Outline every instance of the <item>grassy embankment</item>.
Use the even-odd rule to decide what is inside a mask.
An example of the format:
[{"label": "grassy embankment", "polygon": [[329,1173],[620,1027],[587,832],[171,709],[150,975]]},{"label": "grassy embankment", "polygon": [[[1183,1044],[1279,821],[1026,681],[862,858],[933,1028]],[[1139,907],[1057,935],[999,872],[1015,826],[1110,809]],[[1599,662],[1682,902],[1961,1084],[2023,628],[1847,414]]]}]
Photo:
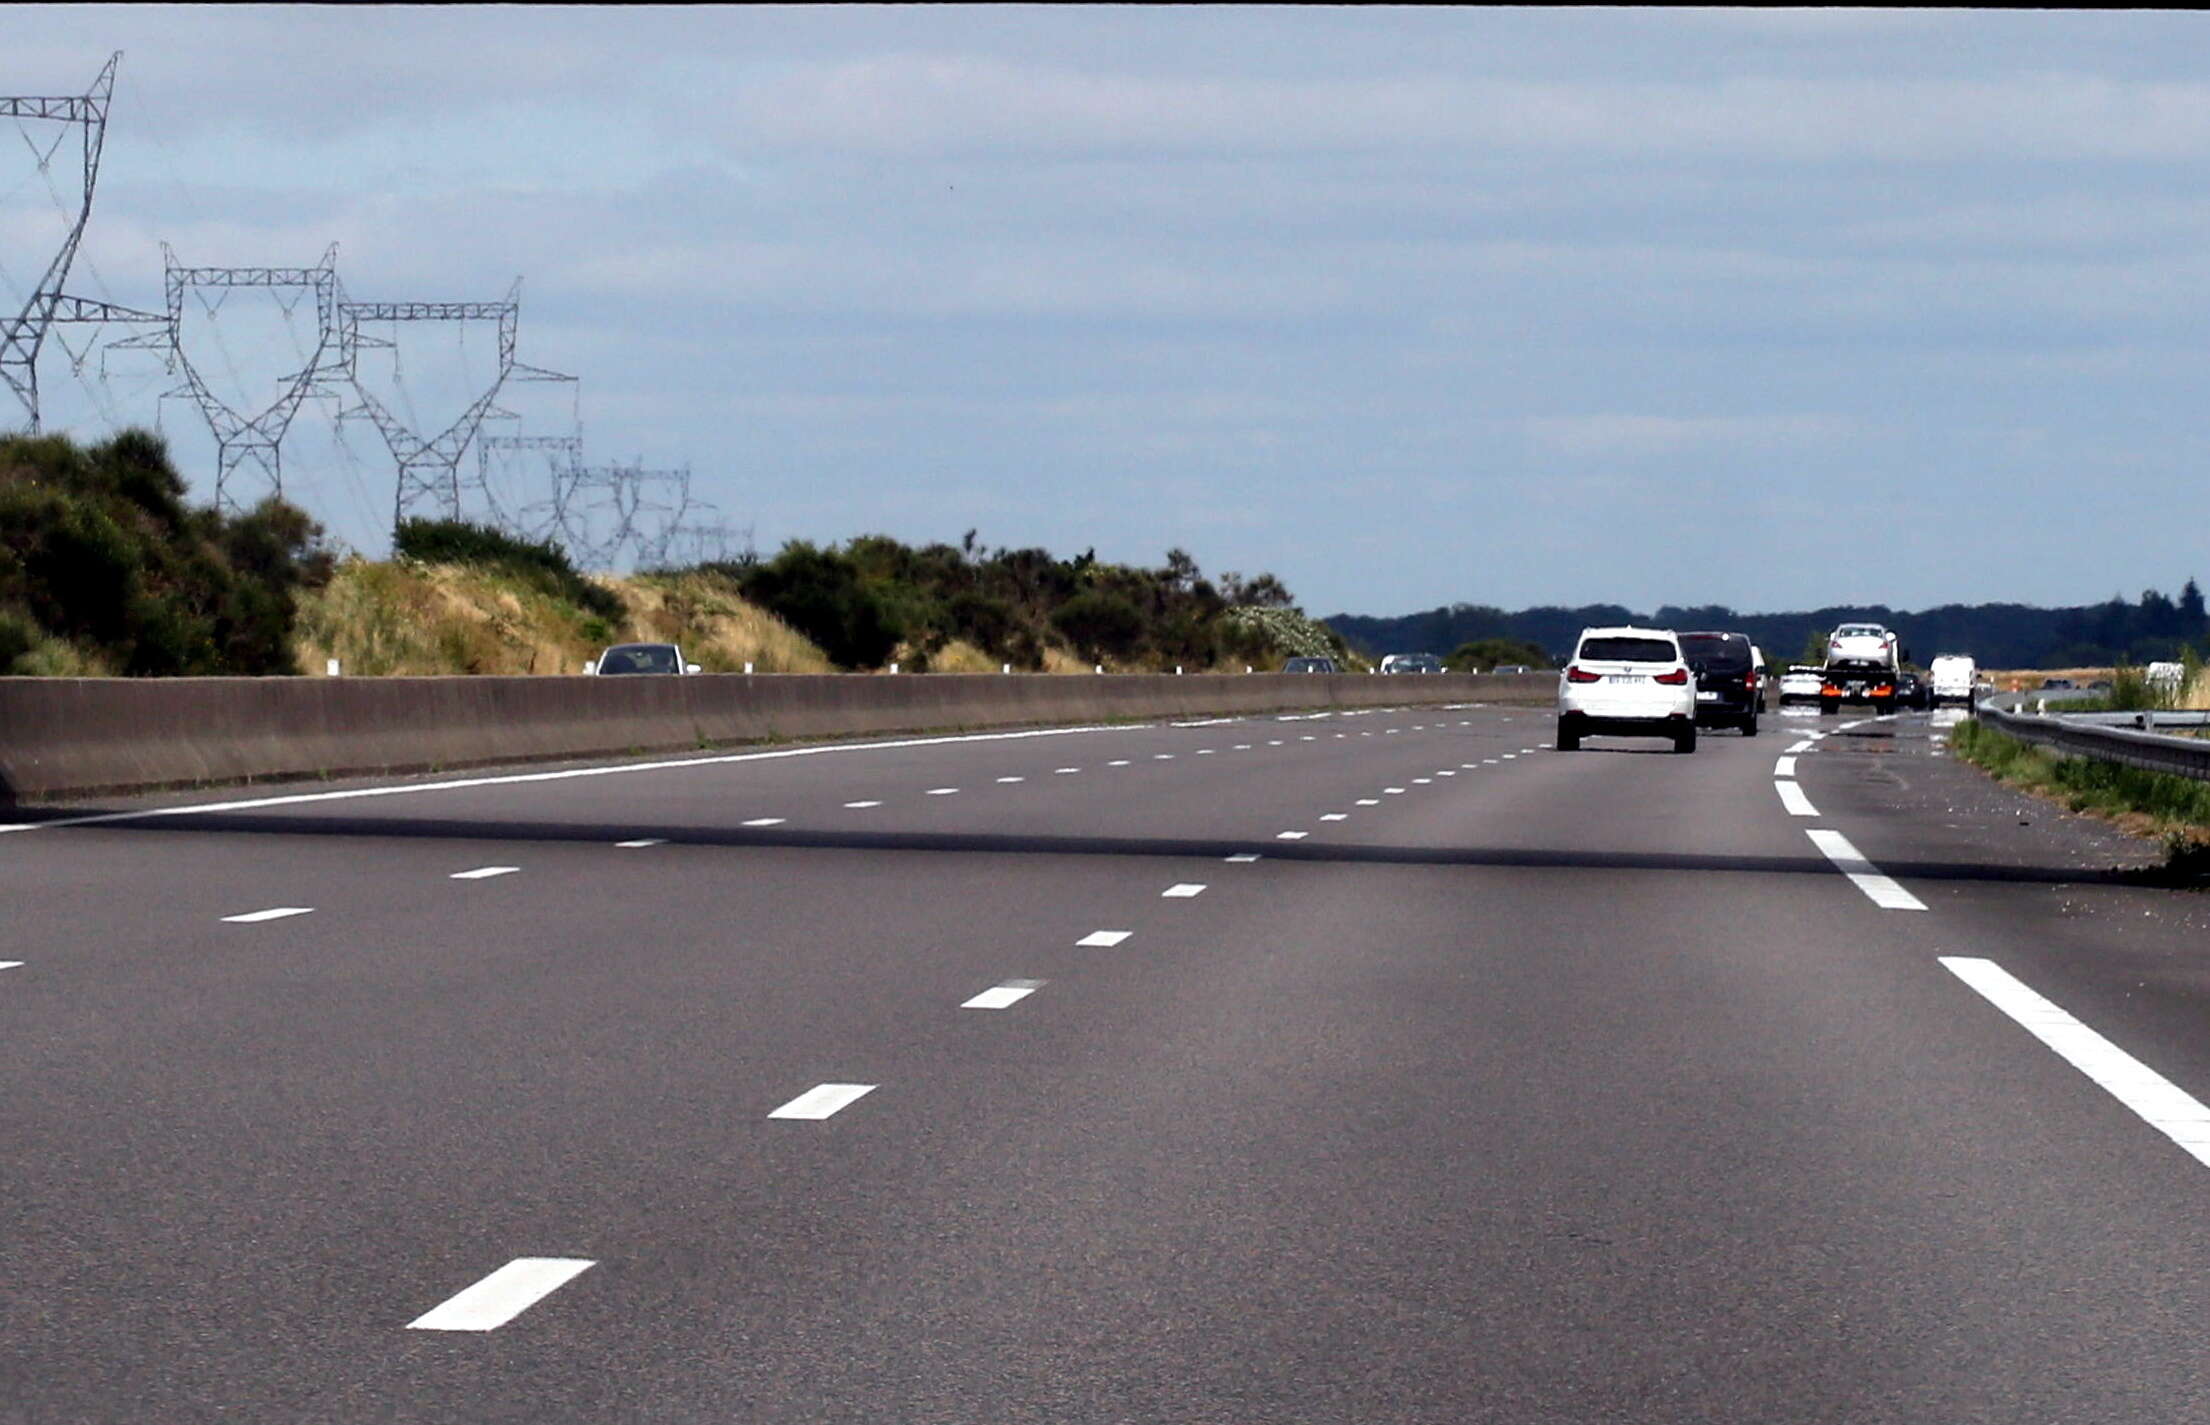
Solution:
[{"label": "grassy embankment", "polygon": [[1969,718],[1954,727],[1949,744],[1956,755],[2008,785],[2048,798],[2074,811],[2108,820],[2130,833],[2164,840],[2174,869],[2182,869],[2197,878],[2210,869],[2210,782],[2059,754],[2009,736]]},{"label": "grassy embankment", "polygon": [[510,569],[486,565],[367,561],[355,558],[339,564],[327,586],[301,596],[293,646],[301,671],[319,673],[333,656],[348,675],[576,674],[608,644],[625,641],[672,641],[710,672],[739,672],[748,661],[760,672],[833,672],[820,649],[710,576],[686,574],[593,579],[618,603],[619,613],[611,618]]}]

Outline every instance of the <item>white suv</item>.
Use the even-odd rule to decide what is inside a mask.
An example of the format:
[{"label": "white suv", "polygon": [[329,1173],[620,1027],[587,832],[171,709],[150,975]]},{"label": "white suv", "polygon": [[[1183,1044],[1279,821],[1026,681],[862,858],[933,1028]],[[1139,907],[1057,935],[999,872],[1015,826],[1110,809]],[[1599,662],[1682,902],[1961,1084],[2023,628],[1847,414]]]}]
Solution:
[{"label": "white suv", "polygon": [[1693,753],[1696,745],[1696,681],[1687,666],[1674,631],[1633,627],[1585,628],[1559,682],[1559,712],[1556,748],[1562,751],[1578,750],[1582,736],[1606,733],[1671,738],[1677,753]]}]

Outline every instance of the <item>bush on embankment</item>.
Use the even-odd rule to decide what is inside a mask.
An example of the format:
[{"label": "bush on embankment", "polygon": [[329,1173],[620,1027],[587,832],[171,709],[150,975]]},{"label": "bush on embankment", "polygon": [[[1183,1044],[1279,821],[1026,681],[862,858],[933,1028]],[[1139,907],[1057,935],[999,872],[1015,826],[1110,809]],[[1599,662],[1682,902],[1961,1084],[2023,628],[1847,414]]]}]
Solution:
[{"label": "bush on embankment", "polygon": [[2079,757],[2066,756],[2010,736],[1970,718],[1953,728],[1949,744],[1956,755],[2011,786],[2048,797],[2074,811],[2112,819],[2132,831],[2161,835],[2174,846],[2210,840],[2210,782]]},{"label": "bush on embankment", "polygon": [[298,509],[271,499],[240,515],[185,505],[185,485],[159,436],[135,429],[89,446],[62,436],[0,436],[0,675],[176,675],[288,673],[294,671],[290,646],[297,599],[328,579],[331,563],[320,528]]}]

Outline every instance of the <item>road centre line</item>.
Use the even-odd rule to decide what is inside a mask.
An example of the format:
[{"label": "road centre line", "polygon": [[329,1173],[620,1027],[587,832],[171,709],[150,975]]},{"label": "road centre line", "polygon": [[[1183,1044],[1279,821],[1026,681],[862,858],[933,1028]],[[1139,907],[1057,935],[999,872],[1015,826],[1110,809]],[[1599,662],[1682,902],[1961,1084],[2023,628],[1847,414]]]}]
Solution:
[{"label": "road centre line", "polygon": [[1774,787],[1786,809],[1792,816],[1817,817],[1819,814],[1797,782],[1790,780],[1775,780]]},{"label": "road centre line", "polygon": [[1012,980],[978,993],[960,1005],[962,1009],[1002,1010],[1010,1007],[1032,994],[1047,982],[1040,980]]},{"label": "road centre line", "polygon": [[771,1112],[767,1117],[775,1119],[825,1120],[877,1088],[877,1084],[825,1083],[816,1086]]},{"label": "road centre line", "polygon": [[224,923],[252,924],[272,921],[312,913],[313,907],[278,907],[259,911],[221,917]]},{"label": "road centre line", "polygon": [[521,868],[514,866],[501,866],[493,865],[451,874],[448,878],[458,880],[477,880],[493,878],[518,872]]},{"label": "road centre line", "polygon": [[1794,777],[1796,773],[1796,758],[1792,756],[1783,756],[1776,759],[1773,771],[1774,777]]},{"label": "road centre line", "polygon": [[667,844],[667,840],[663,838],[641,838],[614,843],[619,849],[643,849]]},{"label": "road centre line", "polygon": [[2210,1167],[2210,1108],[2020,981],[1990,960],[1968,957],[1937,957],[1945,968],[2199,1162]]},{"label": "road centre line", "polygon": [[1208,888],[1204,883],[1177,883],[1161,893],[1163,898],[1192,898],[1201,894]]},{"label": "road centre line", "polygon": [[1131,937],[1132,932],[1124,930],[1096,930],[1084,936],[1075,943],[1078,948],[1109,948],[1119,945]]},{"label": "road centre line", "polygon": [[548,782],[849,753],[896,750],[943,745],[1144,730],[1149,724],[1094,725],[822,745],[655,761],[339,790],[94,814],[21,824],[0,824],[0,834],[66,828],[171,817],[265,809],[275,807]]},{"label": "road centre line", "polygon": [[571,1258],[517,1258],[409,1323],[407,1329],[446,1331],[488,1331],[498,1328],[595,1264],[592,1260]]},{"label": "road centre line", "polygon": [[1840,832],[1823,829],[1807,829],[1806,834],[1816,847],[1865,894],[1883,909],[1924,911],[1928,907],[1891,878],[1878,872]]}]

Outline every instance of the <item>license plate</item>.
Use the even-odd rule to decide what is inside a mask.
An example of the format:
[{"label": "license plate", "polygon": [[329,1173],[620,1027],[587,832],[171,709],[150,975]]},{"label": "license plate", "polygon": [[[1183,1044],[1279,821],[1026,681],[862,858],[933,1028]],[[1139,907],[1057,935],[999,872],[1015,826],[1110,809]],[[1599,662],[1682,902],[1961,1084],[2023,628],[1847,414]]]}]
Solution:
[{"label": "license plate", "polygon": [[1641,675],[1621,674],[1614,674],[1605,676],[1606,683],[1625,684],[1638,684],[1645,681]]},{"label": "license plate", "polygon": [[1700,691],[1696,694],[1698,702],[1713,702],[1719,700],[1719,694],[1715,691]]}]

